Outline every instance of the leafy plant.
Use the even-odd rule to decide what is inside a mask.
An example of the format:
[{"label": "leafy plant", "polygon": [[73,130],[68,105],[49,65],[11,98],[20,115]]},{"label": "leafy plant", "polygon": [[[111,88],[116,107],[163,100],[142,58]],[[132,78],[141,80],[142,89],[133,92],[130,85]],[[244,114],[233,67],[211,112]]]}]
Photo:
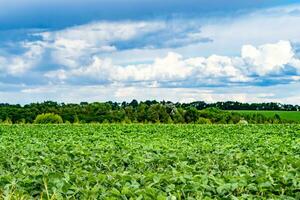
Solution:
[{"label": "leafy plant", "polygon": [[192,124],[186,125],[146,124],[108,124],[48,125],[27,125],[0,126],[0,199],[170,199],[300,199],[300,156],[300,125],[295,125],[202,125]]}]

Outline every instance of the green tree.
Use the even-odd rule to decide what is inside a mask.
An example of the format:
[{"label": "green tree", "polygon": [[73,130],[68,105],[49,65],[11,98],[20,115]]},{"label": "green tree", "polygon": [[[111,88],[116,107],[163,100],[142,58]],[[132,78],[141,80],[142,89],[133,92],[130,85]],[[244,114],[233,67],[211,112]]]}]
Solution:
[{"label": "green tree", "polygon": [[154,123],[158,123],[160,122],[160,118],[159,113],[160,108],[158,104],[154,104],[156,105],[151,105],[147,111],[147,121]]},{"label": "green tree", "polygon": [[145,122],[147,119],[147,112],[148,106],[146,104],[142,103],[140,103],[137,108],[137,118],[138,122]]},{"label": "green tree", "polygon": [[198,124],[211,124],[211,121],[208,119],[201,117],[200,116],[196,122]]},{"label": "green tree", "polygon": [[12,124],[12,120],[8,117],[2,122],[5,124]]},{"label": "green tree", "polygon": [[198,120],[199,114],[197,109],[193,107],[188,107],[184,115],[185,122],[188,123],[194,123]]},{"label": "green tree", "polygon": [[178,111],[176,111],[172,116],[173,122],[176,123],[184,123],[185,121],[185,120],[182,114]]},{"label": "green tree", "polygon": [[47,114],[42,114],[38,115],[34,121],[35,124],[59,124],[63,123],[63,121],[61,117],[62,116],[60,116],[56,114],[50,113],[45,113]]},{"label": "green tree", "polygon": [[80,121],[77,115],[75,115],[73,122],[75,124],[79,124],[80,122]]}]

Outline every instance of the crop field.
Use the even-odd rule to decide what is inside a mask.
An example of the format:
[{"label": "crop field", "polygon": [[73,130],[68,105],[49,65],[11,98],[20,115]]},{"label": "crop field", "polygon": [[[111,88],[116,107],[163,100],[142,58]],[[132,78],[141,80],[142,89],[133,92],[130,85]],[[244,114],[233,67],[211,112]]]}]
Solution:
[{"label": "crop field", "polygon": [[248,114],[256,113],[265,115],[267,117],[274,117],[275,114],[277,114],[279,115],[281,119],[290,120],[298,122],[300,122],[300,111],[261,111],[243,110],[237,110],[235,111],[230,111],[233,112],[238,112]]},{"label": "crop field", "polygon": [[0,125],[0,199],[150,199],[172,200],[179,199],[300,199],[300,125],[143,125],[139,124],[125,125],[91,125]]}]

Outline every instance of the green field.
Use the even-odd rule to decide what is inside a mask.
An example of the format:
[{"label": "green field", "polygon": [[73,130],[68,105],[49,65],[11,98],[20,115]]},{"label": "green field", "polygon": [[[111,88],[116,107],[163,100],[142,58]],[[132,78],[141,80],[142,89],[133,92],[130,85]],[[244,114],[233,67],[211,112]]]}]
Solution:
[{"label": "green field", "polygon": [[31,198],[42,199],[176,199],[300,199],[300,125],[162,125],[135,125],[26,125],[0,126],[0,199],[27,199]]},{"label": "green field", "polygon": [[282,119],[295,121],[300,122],[300,111],[261,111],[243,110],[235,110],[230,112],[238,112],[248,114],[256,113],[265,115],[267,117],[274,117],[275,114],[278,114],[281,118]]}]

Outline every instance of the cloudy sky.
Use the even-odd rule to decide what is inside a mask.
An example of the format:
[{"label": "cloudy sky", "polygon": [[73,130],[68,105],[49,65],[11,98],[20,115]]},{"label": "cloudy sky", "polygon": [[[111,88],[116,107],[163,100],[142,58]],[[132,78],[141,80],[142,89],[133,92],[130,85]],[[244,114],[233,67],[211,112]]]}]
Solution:
[{"label": "cloudy sky", "polygon": [[199,100],[210,102],[233,100],[244,102],[268,102],[272,101],[284,103],[300,104],[300,4],[295,0],[168,0],[62,0],[0,0],[0,102],[19,103],[39,102],[49,100],[62,102],[101,101],[123,101],[152,99],[188,102]]}]

